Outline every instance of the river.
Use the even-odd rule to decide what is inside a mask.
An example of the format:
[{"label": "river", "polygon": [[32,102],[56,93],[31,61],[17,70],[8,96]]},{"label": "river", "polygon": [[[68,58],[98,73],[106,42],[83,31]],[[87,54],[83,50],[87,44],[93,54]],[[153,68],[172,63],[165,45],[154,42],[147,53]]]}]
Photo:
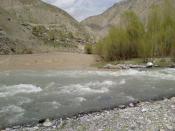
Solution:
[{"label": "river", "polygon": [[16,124],[35,122],[42,119],[49,118],[56,118],[66,116],[70,116],[78,113],[85,112],[101,110],[101,109],[113,107],[131,102],[138,101],[144,101],[154,99],[162,98],[171,96],[175,96],[175,69],[164,69],[134,70],[132,69],[128,70],[112,71],[99,71],[77,70],[59,71],[55,70],[43,71],[26,70],[14,71],[1,71],[0,74],[0,128]]}]

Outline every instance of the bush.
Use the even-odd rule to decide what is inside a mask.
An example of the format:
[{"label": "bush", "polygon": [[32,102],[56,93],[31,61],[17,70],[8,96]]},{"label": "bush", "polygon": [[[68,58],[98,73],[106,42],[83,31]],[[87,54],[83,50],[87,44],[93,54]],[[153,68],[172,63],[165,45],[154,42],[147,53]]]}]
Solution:
[{"label": "bush", "polygon": [[92,44],[89,44],[85,45],[85,53],[90,54],[94,53],[93,52],[93,45]]},{"label": "bush", "polygon": [[48,30],[43,26],[41,25],[37,26],[34,26],[32,29],[32,34],[38,37],[41,37],[43,34],[44,33]]},{"label": "bush", "polygon": [[112,61],[117,59],[121,60],[122,59],[126,59],[138,57],[138,51],[140,40],[143,36],[144,32],[144,26],[136,15],[135,13],[128,11],[123,14],[122,19],[123,23],[122,27],[114,27],[109,31],[109,35],[102,40],[98,43],[97,44],[95,49],[97,54],[98,54],[108,61]]},{"label": "bush", "polygon": [[163,3],[163,7],[157,6],[153,7],[149,15],[149,17],[147,27],[147,36],[146,36],[149,41],[148,42],[151,46],[150,48],[152,57],[163,57],[170,56],[171,54],[172,48],[175,42],[175,37],[174,39],[175,33],[175,17],[174,13],[175,9],[173,5],[174,5],[172,0],[167,0]]},{"label": "bush", "polygon": [[95,47],[95,52],[103,58],[108,61],[119,60],[123,59],[124,60],[132,58],[142,58],[147,59],[145,58],[160,57],[167,57],[171,56],[175,57],[175,13],[174,15],[175,8],[172,0],[167,0],[160,6],[154,6],[151,10],[148,19],[148,23],[146,24],[142,23],[138,16],[133,12],[132,11],[128,11],[124,12],[122,16],[121,15],[120,27],[113,27],[113,28],[109,30],[108,36],[98,42]]}]

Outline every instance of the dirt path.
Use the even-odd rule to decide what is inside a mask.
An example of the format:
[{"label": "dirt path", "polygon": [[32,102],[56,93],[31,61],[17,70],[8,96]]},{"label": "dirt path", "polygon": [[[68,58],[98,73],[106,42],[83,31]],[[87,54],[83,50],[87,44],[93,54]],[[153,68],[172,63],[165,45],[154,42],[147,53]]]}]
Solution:
[{"label": "dirt path", "polygon": [[32,69],[39,69],[43,70],[48,69],[48,70],[57,69],[87,69],[92,68],[91,65],[95,63],[95,56],[91,55],[75,53],[70,53],[56,52],[54,53],[36,54],[17,55],[4,55],[0,56],[0,70],[7,70]]}]

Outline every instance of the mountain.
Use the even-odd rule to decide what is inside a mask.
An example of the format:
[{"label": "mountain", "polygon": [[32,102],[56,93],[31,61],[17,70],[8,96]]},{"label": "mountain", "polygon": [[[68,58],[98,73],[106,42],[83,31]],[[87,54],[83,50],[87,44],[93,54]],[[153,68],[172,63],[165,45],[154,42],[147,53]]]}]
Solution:
[{"label": "mountain", "polygon": [[64,48],[77,48],[79,44],[83,44],[89,42],[90,38],[83,27],[73,18],[69,14],[62,10],[54,6],[45,3],[39,0],[0,0],[0,47],[0,54],[25,53],[40,52],[43,50],[49,50],[49,48],[55,48],[59,47]]},{"label": "mountain", "polygon": [[124,11],[131,10],[135,12],[141,19],[141,20],[145,22],[147,19],[149,12],[150,8],[154,5],[158,5],[162,3],[165,0],[123,0],[120,2],[115,4],[110,8],[103,13],[99,15],[90,17],[81,22],[81,24],[85,26],[85,27],[91,34],[96,40],[97,41],[101,38],[103,38],[106,34],[107,36],[108,31],[111,27],[116,25],[119,24],[120,19],[121,15]]},{"label": "mountain", "polygon": [[0,7],[0,54],[16,54],[27,53],[31,53],[36,51],[37,53],[40,49],[38,48],[42,45],[42,41],[38,40],[38,38],[33,35],[32,35],[31,31],[27,29],[19,23],[17,19],[12,15]]}]

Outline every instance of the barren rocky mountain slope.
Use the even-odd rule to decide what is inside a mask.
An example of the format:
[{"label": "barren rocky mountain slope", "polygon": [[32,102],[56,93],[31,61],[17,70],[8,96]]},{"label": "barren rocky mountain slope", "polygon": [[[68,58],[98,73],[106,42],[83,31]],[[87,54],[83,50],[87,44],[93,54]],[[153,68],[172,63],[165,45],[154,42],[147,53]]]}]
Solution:
[{"label": "barren rocky mountain slope", "polygon": [[44,50],[44,48],[55,47],[64,47],[77,48],[78,44],[83,44],[88,42],[89,37],[82,26],[78,25],[80,24],[68,14],[64,11],[58,8],[45,3],[39,0],[0,0],[0,38],[0,43],[1,45],[0,50],[1,54],[20,53],[28,53],[36,51],[36,52]]},{"label": "barren rocky mountain slope", "polygon": [[103,13],[99,15],[90,17],[84,20],[81,24],[83,24],[88,30],[97,40],[102,37],[104,37],[107,33],[110,27],[114,26],[115,25],[119,24],[120,19],[121,15],[124,11],[131,10],[135,12],[144,22],[146,22],[149,12],[150,8],[154,5],[158,5],[162,3],[165,0],[122,0],[122,1],[113,5],[113,6]]},{"label": "barren rocky mountain slope", "polygon": [[38,40],[35,36],[33,36],[31,32],[20,24],[13,15],[12,15],[6,11],[4,9],[0,8],[0,54],[5,54],[22,53],[30,53],[31,50],[33,50],[33,47],[38,48],[39,45],[43,43],[42,42]]}]

